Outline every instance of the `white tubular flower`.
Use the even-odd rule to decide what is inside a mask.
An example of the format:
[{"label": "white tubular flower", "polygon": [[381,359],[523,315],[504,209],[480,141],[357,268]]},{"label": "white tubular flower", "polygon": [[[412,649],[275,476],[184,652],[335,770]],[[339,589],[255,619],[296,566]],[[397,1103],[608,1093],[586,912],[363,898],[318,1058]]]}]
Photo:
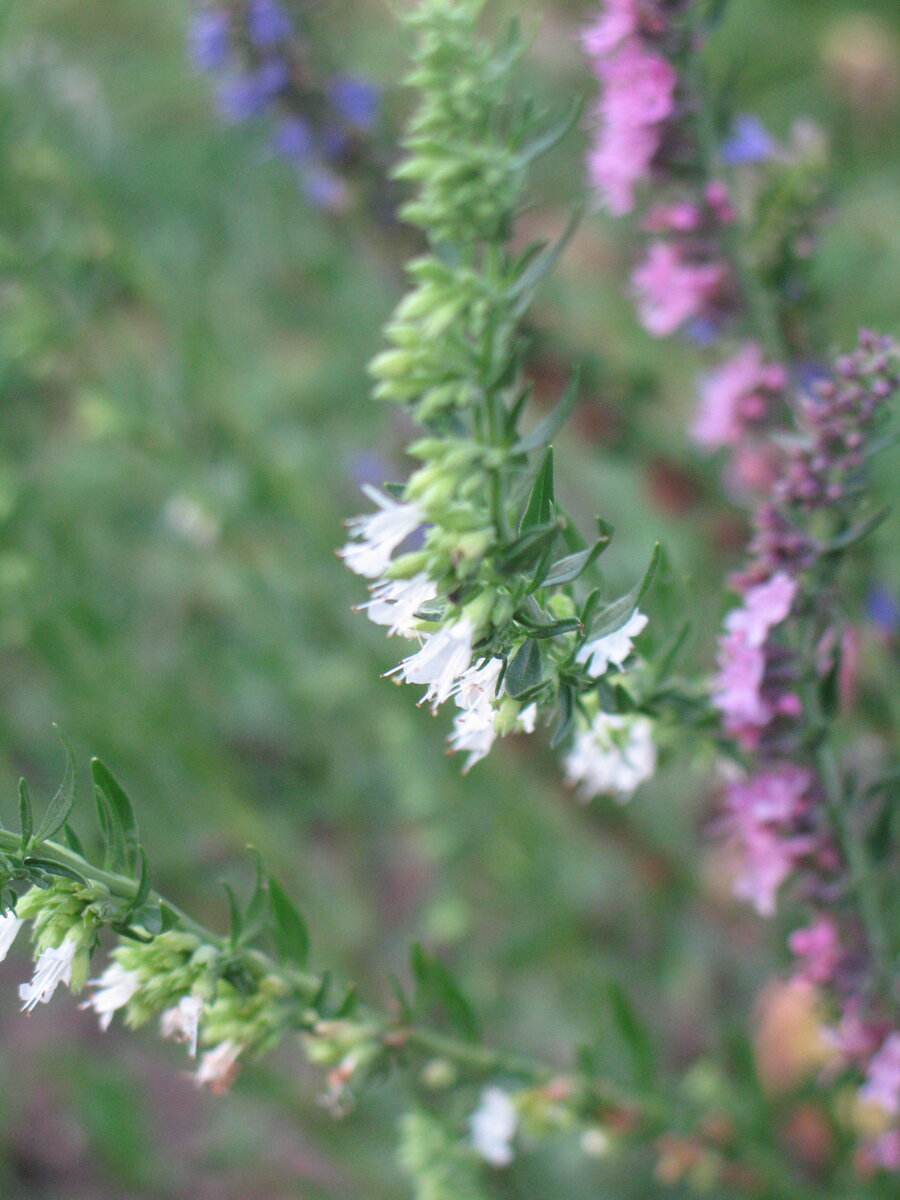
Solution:
[{"label": "white tubular flower", "polygon": [[161,1015],[160,1022],[161,1034],[164,1038],[186,1043],[190,1057],[196,1058],[199,1029],[199,1023],[204,1003],[202,997],[191,993],[181,998],[178,1004],[167,1009]]},{"label": "white tubular flower", "polygon": [[633,648],[633,640],[645,627],[648,620],[646,616],[636,610],[622,627],[609,634],[585,643],[576,654],[576,662],[585,666],[588,673],[595,679],[605,673],[611,663],[621,668]]},{"label": "white tubular flower", "polygon": [[424,513],[418,504],[397,502],[368,485],[363,485],[363,491],[378,507],[380,511],[353,518],[346,523],[352,537],[360,540],[348,542],[338,553],[350,570],[367,578],[377,578],[385,573],[390,563],[393,552],[424,520]]},{"label": "white tubular flower", "polygon": [[109,1027],[115,1012],[126,1006],[133,997],[140,986],[140,979],[137,973],[126,969],[116,962],[112,962],[98,979],[88,981],[89,985],[97,989],[92,996],[79,1006],[83,1009],[92,1009],[98,1016],[101,1030],[106,1031]]},{"label": "white tubular flower", "polygon": [[497,681],[503,664],[501,659],[493,658],[480,666],[471,666],[462,673],[452,691],[457,706],[465,710],[481,710],[491,708],[491,701],[497,696]]},{"label": "white tubular flower", "polygon": [[454,728],[448,739],[452,752],[467,751],[468,756],[461,772],[465,775],[473,766],[490,752],[496,737],[493,710],[488,708],[463,709],[454,719]]},{"label": "white tubular flower", "polygon": [[387,674],[392,675],[399,673],[405,682],[428,685],[421,703],[430,702],[433,712],[453,694],[454,686],[471,664],[474,629],[472,622],[464,617],[428,636],[420,650],[402,661],[399,665]]},{"label": "white tubular flower", "polygon": [[388,636],[398,634],[409,639],[417,635],[415,615],[422,605],[437,598],[437,590],[433,581],[422,572],[408,579],[383,579],[371,586],[372,599],[359,606],[373,623],[388,627]]},{"label": "white tubular flower", "polygon": [[586,800],[601,793],[611,793],[621,800],[626,800],[640,784],[653,775],[656,765],[656,749],[652,734],[652,722],[645,716],[623,716],[599,712],[589,729],[577,733],[573,747],[564,761],[567,782],[577,786],[579,798]]},{"label": "white tubular flower", "polygon": [[23,922],[12,911],[0,916],[0,963],[5,959],[12,945]]},{"label": "white tubular flower", "polygon": [[509,1164],[513,1159],[512,1143],[518,1124],[518,1115],[514,1104],[508,1093],[499,1087],[488,1087],[482,1091],[479,1106],[469,1119],[469,1125],[472,1145],[479,1155],[492,1166],[504,1166]]},{"label": "white tubular flower", "polygon": [[211,1049],[204,1052],[197,1068],[192,1076],[197,1087],[209,1086],[212,1091],[217,1093],[227,1091],[237,1071],[236,1063],[245,1046],[230,1039],[226,1039]]},{"label": "white tubular flower", "polygon": [[79,943],[71,937],[66,937],[59,947],[48,947],[42,950],[37,960],[31,982],[21,984],[19,988],[19,997],[22,1002],[22,1011],[32,1011],[38,1003],[48,1003],[60,983],[70,985],[74,958],[79,949]]}]

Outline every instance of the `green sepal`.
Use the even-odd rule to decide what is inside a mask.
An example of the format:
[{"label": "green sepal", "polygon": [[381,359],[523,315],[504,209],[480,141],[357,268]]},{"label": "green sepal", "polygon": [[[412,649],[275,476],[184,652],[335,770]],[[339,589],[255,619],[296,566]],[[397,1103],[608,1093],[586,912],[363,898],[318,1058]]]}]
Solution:
[{"label": "green sepal", "polygon": [[74,803],[77,777],[77,770],[75,760],[70,743],[63,733],[57,730],[62,741],[66,755],[66,764],[63,779],[34,835],[34,841],[39,844],[49,839],[65,824]]},{"label": "green sepal", "polygon": [[411,970],[416,983],[415,1007],[421,1010],[433,1003],[439,1004],[452,1027],[467,1041],[478,1041],[480,1036],[478,1021],[472,1006],[447,968],[436,958],[426,953],[419,943],[413,943],[410,953]]},{"label": "green sepal", "polygon": [[274,877],[269,876],[268,883],[270,911],[272,916],[272,936],[280,962],[290,962],[302,969],[307,965],[310,945],[309,932],[305,921],[286,892]]},{"label": "green sepal", "polygon": [[510,659],[505,673],[504,686],[508,695],[515,699],[531,691],[542,683],[543,671],[540,647],[534,639],[528,638]]}]

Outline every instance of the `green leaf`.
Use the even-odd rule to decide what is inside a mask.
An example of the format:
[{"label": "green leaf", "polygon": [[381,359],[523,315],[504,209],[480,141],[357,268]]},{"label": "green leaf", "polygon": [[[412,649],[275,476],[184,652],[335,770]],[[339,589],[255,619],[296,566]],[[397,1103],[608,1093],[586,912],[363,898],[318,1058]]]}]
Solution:
[{"label": "green leaf", "polygon": [[31,869],[36,869],[43,873],[63,877],[87,886],[89,882],[87,878],[73,869],[48,858],[37,856],[27,856],[24,860],[24,867]]},{"label": "green leaf", "polygon": [[651,1039],[645,1025],[638,1015],[629,998],[619,982],[610,978],[607,991],[611,1012],[617,1029],[631,1056],[637,1081],[642,1087],[647,1088],[652,1084],[655,1077],[655,1055]]},{"label": "green leaf", "polygon": [[255,860],[255,875],[254,888],[244,914],[244,932],[243,937],[245,941],[251,938],[262,928],[269,911],[268,879],[266,875],[262,858],[258,851],[254,850]]},{"label": "green leaf", "polygon": [[836,554],[844,552],[861,541],[878,527],[890,514],[892,506],[885,506],[836,537],[826,546],[825,553],[830,554]]},{"label": "green leaf", "polygon": [[574,581],[582,575],[609,545],[609,537],[605,540],[599,539],[590,548],[565,556],[552,565],[548,574],[542,581],[542,587],[558,586]]},{"label": "green leaf", "polygon": [[115,847],[116,854],[131,872],[135,869],[140,841],[137,823],[132,804],[125,792],[105,765],[95,757],[91,762],[91,770],[95,793],[103,796],[111,818],[112,834],[111,844]]},{"label": "green leaf", "polygon": [[656,543],[648,565],[640,581],[627,593],[602,610],[595,618],[589,633],[591,639],[607,635],[619,629],[627,622],[652,583],[660,558],[660,544]]},{"label": "green leaf", "polygon": [[559,526],[555,521],[529,529],[502,551],[497,557],[497,568],[504,573],[523,570],[537,563],[552,544],[559,532]]},{"label": "green leaf", "polygon": [[343,1019],[353,1016],[358,1006],[358,997],[356,985],[352,983],[348,986],[344,996],[337,1008],[334,1014],[334,1019]]},{"label": "green leaf", "polygon": [[532,259],[520,276],[515,280],[507,291],[508,298],[517,302],[514,309],[514,315],[519,316],[528,308],[538,285],[552,270],[574,233],[581,219],[583,209],[579,206],[572,213],[563,232],[556,242]]},{"label": "green leaf", "polygon": [[568,419],[577,404],[580,379],[577,371],[570,381],[555,408],[546,416],[528,433],[521,438],[513,447],[513,453],[526,454],[549,444]]},{"label": "green leaf", "polygon": [[130,925],[140,927],[152,936],[156,936],[166,928],[165,913],[162,907],[157,903],[145,903],[131,910],[128,918]]},{"label": "green leaf", "polygon": [[[578,96],[572,100],[561,118],[548,129],[528,143],[513,160],[513,165],[517,168],[524,168],[558,144],[574,127],[580,117],[583,107],[582,97]],[[579,210],[578,219],[582,216]]]},{"label": "green leaf", "polygon": [[231,945],[234,949],[241,944],[244,927],[243,915],[239,904],[233,890],[229,884],[223,881],[222,885],[226,893],[228,899],[230,919],[230,939]]},{"label": "green leaf", "polygon": [[534,527],[548,524],[551,520],[554,495],[553,468],[553,448],[548,448],[535,478],[527,506],[520,525],[520,533]]},{"label": "green leaf", "polygon": [[411,968],[417,987],[415,1002],[416,1007],[424,1008],[433,1003],[439,1004],[453,1028],[466,1040],[477,1041],[480,1037],[477,1018],[471,1005],[446,967],[436,958],[426,953],[417,942],[411,946]]},{"label": "green leaf", "polygon": [[62,732],[58,731],[66,753],[66,765],[63,779],[46,812],[34,836],[35,842],[41,843],[51,838],[65,824],[74,802],[77,777],[77,768],[70,743]]},{"label": "green leaf", "polygon": [[571,687],[562,684],[559,693],[559,720],[550,742],[551,748],[557,748],[567,737],[574,723],[575,709],[575,693]]},{"label": "green leaf", "polygon": [[27,784],[24,778],[20,778],[18,786],[19,809],[21,836],[20,848],[22,853],[26,853],[31,841],[33,825],[33,809]]},{"label": "green leaf", "polygon": [[290,962],[302,969],[307,965],[310,942],[308,928],[303,918],[287,894],[274,877],[268,877],[270,907],[273,920],[272,934],[278,956],[281,962]]},{"label": "green leaf", "polygon": [[505,675],[505,690],[512,698],[518,698],[541,684],[542,680],[542,664],[540,648],[536,640],[528,638],[510,659]]},{"label": "green leaf", "polygon": [[129,909],[129,915],[133,913],[144,905],[150,895],[150,884],[149,865],[146,854],[142,847],[138,849],[139,868],[138,887],[134,898]]}]

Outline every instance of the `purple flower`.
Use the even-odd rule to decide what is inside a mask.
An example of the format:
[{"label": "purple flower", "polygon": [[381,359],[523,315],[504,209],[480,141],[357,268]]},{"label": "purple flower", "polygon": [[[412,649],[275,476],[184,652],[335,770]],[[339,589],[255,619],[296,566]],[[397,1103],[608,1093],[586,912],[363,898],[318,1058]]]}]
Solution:
[{"label": "purple flower", "polygon": [[250,0],[247,9],[247,32],[251,42],[256,46],[261,48],[275,45],[290,38],[292,30],[288,15],[277,0]]},{"label": "purple flower", "polygon": [[779,572],[766,581],[752,587],[746,592],[743,606],[729,613],[725,623],[726,629],[731,633],[741,633],[750,645],[762,647],[770,630],[783,621],[789,614],[797,589],[797,582],[784,572]]},{"label": "purple flower", "polygon": [[226,9],[211,8],[202,10],[193,15],[188,32],[189,53],[195,64],[203,70],[216,70],[226,66],[230,52],[230,34],[229,15]]},{"label": "purple flower", "polygon": [[900,603],[894,595],[886,588],[876,586],[870,591],[866,601],[866,613],[869,620],[882,632],[888,634],[895,634],[900,626]]},{"label": "purple flower", "polygon": [[218,107],[221,114],[227,121],[238,123],[257,115],[262,111],[268,98],[259,86],[258,80],[253,76],[233,75],[224,80],[219,86],[217,91]]},{"label": "purple flower", "polygon": [[735,120],[731,134],[720,148],[720,156],[723,162],[734,165],[764,161],[774,154],[776,147],[774,140],[758,117],[751,114],[741,114]]},{"label": "purple flower", "polygon": [[376,120],[379,101],[379,92],[371,83],[362,78],[342,75],[334,78],[329,84],[328,93],[332,104],[339,114],[350,124],[364,130],[370,129]]},{"label": "purple flower", "polygon": [[272,141],[273,148],[277,154],[296,162],[307,162],[312,155],[314,147],[313,135],[308,122],[298,116],[290,116],[282,120],[275,129]]}]

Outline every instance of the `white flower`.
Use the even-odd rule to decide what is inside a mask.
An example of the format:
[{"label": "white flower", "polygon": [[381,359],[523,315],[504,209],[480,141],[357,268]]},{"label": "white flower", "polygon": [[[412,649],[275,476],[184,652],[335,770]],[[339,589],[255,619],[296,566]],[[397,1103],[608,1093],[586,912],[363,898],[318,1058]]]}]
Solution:
[{"label": "white flower", "polygon": [[596,678],[605,673],[611,663],[621,668],[632,650],[633,639],[643,630],[647,623],[647,617],[636,610],[623,626],[611,633],[588,642],[580,648],[576,655],[576,662],[584,665],[589,675]]},{"label": "white flower", "polygon": [[530,734],[534,732],[538,713],[536,701],[523,708],[518,715],[516,723],[516,730]]},{"label": "white flower", "polygon": [[4,961],[15,939],[22,922],[14,913],[8,912],[0,917],[0,962]]},{"label": "white flower", "polygon": [[213,1092],[221,1092],[227,1090],[235,1076],[237,1060],[245,1047],[229,1038],[202,1054],[197,1070],[192,1076],[197,1086],[209,1086]]},{"label": "white flower", "polygon": [[363,485],[363,491],[378,506],[380,511],[353,518],[346,523],[352,537],[360,540],[348,542],[338,553],[350,570],[367,578],[376,578],[384,574],[390,563],[392,554],[398,545],[424,522],[424,513],[418,504],[397,502],[368,485]]},{"label": "white flower", "polygon": [[461,674],[451,693],[458,707],[467,710],[482,710],[486,708],[492,711],[491,701],[497,696],[497,681],[503,664],[501,659],[493,658],[480,666],[471,666]]},{"label": "white flower", "polygon": [[387,674],[392,675],[399,673],[406,682],[427,685],[427,690],[421,702],[431,702],[432,711],[447,700],[453,692],[455,684],[471,664],[474,629],[471,621],[464,617],[428,636],[420,650],[402,661],[399,665]]},{"label": "white flower", "polygon": [[200,1018],[203,1010],[203,998],[197,995],[191,994],[182,997],[177,1004],[165,1010],[160,1017],[161,1033],[164,1038],[186,1043],[191,1057],[196,1057]]},{"label": "white flower", "polygon": [[447,740],[453,752],[468,751],[468,756],[461,773],[466,774],[473,766],[490,752],[496,737],[493,709],[485,708],[464,709],[455,716],[453,731]]},{"label": "white flower", "polygon": [[417,635],[415,615],[422,605],[436,598],[437,590],[433,581],[424,572],[407,579],[383,579],[371,586],[372,599],[359,606],[375,624],[389,626],[388,636],[395,634],[410,638]]},{"label": "white flower", "polygon": [[513,1155],[511,1144],[518,1124],[518,1115],[514,1104],[508,1093],[497,1087],[488,1087],[482,1091],[479,1106],[469,1119],[469,1123],[472,1145],[479,1155],[492,1166],[506,1166],[512,1161]]},{"label": "white flower", "polygon": [[128,1004],[140,986],[140,980],[137,973],[126,969],[116,962],[112,962],[98,979],[88,981],[90,985],[97,988],[94,994],[79,1006],[84,1009],[91,1008],[98,1015],[100,1028],[104,1031],[108,1029],[115,1012]]},{"label": "white flower", "polygon": [[645,716],[623,716],[599,712],[590,728],[577,733],[573,747],[564,761],[567,781],[571,784],[577,784],[580,797],[585,800],[600,793],[613,793],[623,800],[628,798],[637,787],[654,773],[656,764],[656,749],[652,734],[652,722]]},{"label": "white flower", "polygon": [[48,1003],[60,983],[69,984],[71,980],[73,960],[79,949],[78,941],[70,937],[66,937],[59,947],[48,947],[41,951],[36,964],[31,982],[21,984],[19,988],[19,997],[22,1002],[22,1011],[31,1011],[39,1003]]}]

